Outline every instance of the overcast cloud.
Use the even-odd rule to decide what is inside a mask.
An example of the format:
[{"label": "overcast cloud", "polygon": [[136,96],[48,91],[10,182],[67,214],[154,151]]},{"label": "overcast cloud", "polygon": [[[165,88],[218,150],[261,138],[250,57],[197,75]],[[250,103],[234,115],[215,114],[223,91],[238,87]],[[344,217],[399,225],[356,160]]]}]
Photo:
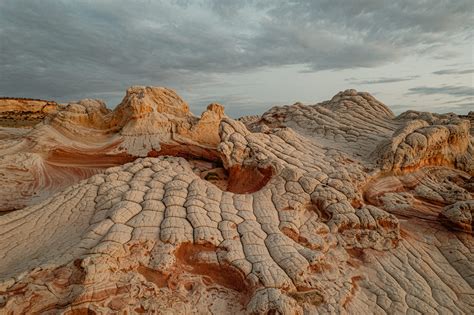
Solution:
[{"label": "overcast cloud", "polygon": [[422,94],[420,95],[427,94],[429,95],[434,94],[443,94],[447,95],[464,97],[469,96],[474,97],[474,88],[466,86],[444,86],[440,87],[418,87],[410,88],[408,94]]},{"label": "overcast cloud", "polygon": [[[393,83],[413,84],[399,87],[401,96],[405,94],[407,106],[412,106],[410,96],[439,93],[451,97],[472,95],[472,47],[474,14],[472,0],[449,1],[443,0],[419,1],[414,0],[388,1],[372,0],[350,1],[339,0],[301,1],[230,1],[226,0],[202,1],[101,0],[77,1],[51,1],[1,0],[0,5],[0,95],[65,100],[89,97],[103,98],[113,107],[129,85],[140,84],[168,86],[189,97],[187,101],[201,105],[211,97],[227,101],[226,105],[235,113],[251,113],[252,103],[259,109],[266,103],[287,102],[297,97],[319,101],[328,94],[335,94],[340,89],[376,84],[381,89],[374,92],[394,91]],[[236,80],[245,82],[256,73],[266,69],[287,69],[287,98],[258,92],[237,96],[237,92],[246,92]],[[320,78],[336,75],[330,92],[302,90],[295,84],[301,73],[310,73],[305,78],[318,86]],[[407,63],[407,55],[413,59],[409,73],[376,73],[385,67]],[[448,69],[439,67],[458,61],[468,63],[470,54],[470,65]],[[441,87],[447,76],[462,76],[447,87]],[[431,79],[425,75],[442,76],[444,81]],[[262,82],[271,82],[270,78],[261,75]],[[422,67],[417,59],[426,60]],[[429,59],[434,61],[431,69]]]},{"label": "overcast cloud", "polygon": [[419,75],[414,75],[416,76],[400,77],[382,78],[378,78],[366,80],[362,80],[355,78],[351,78],[345,80],[353,84],[375,84],[390,83],[406,81],[409,81],[419,77]]},{"label": "overcast cloud", "polygon": [[433,74],[441,75],[452,74],[467,74],[474,73],[474,69],[444,69],[446,70],[441,70],[433,72]]}]

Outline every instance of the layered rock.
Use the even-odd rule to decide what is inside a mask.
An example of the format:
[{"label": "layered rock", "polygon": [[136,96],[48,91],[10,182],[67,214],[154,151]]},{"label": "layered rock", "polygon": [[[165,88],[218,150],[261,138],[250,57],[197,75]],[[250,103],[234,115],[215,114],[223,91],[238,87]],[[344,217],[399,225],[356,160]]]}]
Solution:
[{"label": "layered rock", "polygon": [[[58,193],[31,206],[0,216],[0,311],[23,313],[114,313],[273,313],[289,314],[328,313],[468,313],[474,308],[474,242],[472,232],[472,138],[469,121],[455,116],[447,117],[411,112],[395,117],[387,107],[368,94],[349,90],[338,94],[332,100],[314,105],[298,104],[273,108],[259,117],[237,121],[224,116],[222,106],[211,104],[200,119],[191,115],[186,104],[169,89],[133,87],[115,111],[108,111],[102,103],[88,100],[70,105],[28,135],[28,139],[61,143],[59,135],[75,142],[62,152],[40,158],[21,142],[27,138],[20,135],[12,141],[16,147],[4,145],[3,150],[11,150],[11,156],[22,156],[25,163],[47,163],[69,165],[79,156],[73,167],[94,165],[102,170],[108,164],[117,164],[74,185],[64,183],[58,186]],[[44,180],[50,171],[35,176]],[[90,139],[79,141],[80,135],[87,135]]]},{"label": "layered rock", "polygon": [[50,114],[57,112],[60,106],[57,102],[36,99],[0,97],[0,128],[7,127],[19,128],[20,127],[29,128],[40,122]]},{"label": "layered rock", "polygon": [[169,155],[203,158],[217,162],[216,148],[219,141],[218,130],[219,122],[224,117],[223,106],[212,103],[200,118],[190,113],[188,106],[174,91],[165,88],[145,87],[133,87],[128,89],[125,97],[115,110],[109,110],[102,101],[86,99],[57,108],[57,112],[51,112],[38,124],[33,129],[25,131],[11,128],[0,130],[0,181],[4,182],[0,190],[0,211],[14,210],[33,204],[66,187],[99,172],[108,167],[123,164],[139,157]]}]

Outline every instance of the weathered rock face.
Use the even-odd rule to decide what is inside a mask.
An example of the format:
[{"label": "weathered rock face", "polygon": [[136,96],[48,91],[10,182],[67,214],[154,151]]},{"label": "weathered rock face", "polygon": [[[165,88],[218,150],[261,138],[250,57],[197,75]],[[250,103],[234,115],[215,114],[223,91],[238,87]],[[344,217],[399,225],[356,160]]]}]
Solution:
[{"label": "weathered rock face", "polygon": [[48,101],[36,99],[16,98],[0,97],[0,128],[11,127],[19,128],[20,127],[29,128],[40,122],[49,114],[56,112],[60,106],[60,105],[52,101]]},{"label": "weathered rock face", "polygon": [[[410,112],[395,117],[388,108],[368,94],[349,90],[338,94],[332,100],[311,106],[299,104],[273,108],[261,116],[236,121],[224,116],[221,105],[211,104],[200,119],[191,115],[186,104],[169,89],[133,87],[115,111],[108,111],[101,102],[88,100],[69,105],[31,132],[2,140],[5,160],[22,161],[23,165],[49,165],[53,170],[33,175],[19,171],[5,172],[4,178],[23,184],[36,175],[35,188],[56,182],[58,192],[52,197],[46,188],[36,188],[46,196],[30,206],[0,216],[0,311],[17,313],[114,313],[277,313],[286,314],[331,313],[469,313],[474,307],[474,241],[472,233],[473,195],[473,141],[469,121],[459,117]],[[49,178],[61,167],[101,170],[99,174],[85,173],[78,177],[88,178],[75,184]],[[54,143],[53,153],[35,152],[32,143],[38,145],[45,142]],[[14,195],[14,184],[7,184],[2,190]]]}]

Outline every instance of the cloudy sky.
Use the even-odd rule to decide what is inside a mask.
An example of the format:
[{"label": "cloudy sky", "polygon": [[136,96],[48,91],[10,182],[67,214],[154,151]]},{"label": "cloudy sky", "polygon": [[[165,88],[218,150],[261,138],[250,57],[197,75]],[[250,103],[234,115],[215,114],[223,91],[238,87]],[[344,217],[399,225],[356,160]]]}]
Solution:
[{"label": "cloudy sky", "polygon": [[312,104],[330,98],[339,91],[349,88],[370,92],[398,113],[408,109],[464,113],[474,109],[474,2],[470,0],[321,0],[294,1],[282,0],[254,1],[250,0],[168,1],[140,0],[40,0],[0,0],[0,95],[52,99],[63,102],[83,98],[99,98],[105,100],[111,108],[120,102],[126,88],[131,85],[154,85],[172,87],[189,103],[192,110],[198,115],[209,102],[220,102],[226,106],[226,112],[234,116],[261,113],[273,105],[291,104],[297,101]]}]

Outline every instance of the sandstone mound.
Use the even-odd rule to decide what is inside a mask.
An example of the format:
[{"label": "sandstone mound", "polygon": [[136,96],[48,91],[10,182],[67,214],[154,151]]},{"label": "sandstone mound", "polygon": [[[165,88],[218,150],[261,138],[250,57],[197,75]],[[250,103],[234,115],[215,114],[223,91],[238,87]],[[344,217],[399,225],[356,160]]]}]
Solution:
[{"label": "sandstone mound", "polygon": [[[473,139],[469,120],[458,117],[411,112],[395,117],[387,107],[368,94],[349,90],[338,94],[332,100],[311,106],[299,104],[273,108],[261,116],[237,121],[224,116],[222,107],[212,103],[199,119],[190,114],[187,105],[169,89],[133,87],[115,111],[108,111],[101,102],[87,100],[72,104],[27,135],[10,139],[2,145],[5,160],[22,161],[23,165],[48,165],[55,170],[36,174],[36,186],[57,183],[57,193],[31,206],[0,216],[0,311],[23,313],[153,313],[228,314],[399,313],[469,313],[474,307],[474,241],[472,233],[473,192]],[[47,177],[66,165],[72,169],[95,170],[75,177],[88,178],[71,186]],[[29,177],[16,170],[2,175],[19,183],[25,183]],[[33,147],[46,142],[51,143],[49,154]],[[14,193],[14,185],[7,185],[10,194]],[[102,173],[89,176],[100,169]]]}]

